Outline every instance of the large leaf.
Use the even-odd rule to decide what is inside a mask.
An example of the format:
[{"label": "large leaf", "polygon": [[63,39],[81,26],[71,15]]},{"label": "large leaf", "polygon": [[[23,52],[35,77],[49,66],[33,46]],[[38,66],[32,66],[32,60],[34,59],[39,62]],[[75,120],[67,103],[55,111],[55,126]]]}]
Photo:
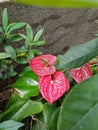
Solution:
[{"label": "large leaf", "polygon": [[13,2],[18,2],[24,4],[36,5],[41,6],[56,7],[98,7],[98,0],[24,0],[26,1],[20,0],[9,0]]},{"label": "large leaf", "polygon": [[17,58],[15,49],[11,46],[9,45],[5,45],[4,48],[6,52],[10,55],[13,60],[17,60],[15,59]]},{"label": "large leaf", "polygon": [[45,103],[43,106],[43,112],[45,125],[49,128],[50,120],[52,115],[55,111],[57,108],[55,105],[56,104],[50,105],[49,103]]},{"label": "large leaf", "polygon": [[3,59],[11,57],[11,55],[4,52],[0,52],[0,60]]},{"label": "large leaf", "polygon": [[55,111],[51,116],[49,124],[49,129],[52,130],[57,130],[57,122],[60,109],[59,108],[55,110]]},{"label": "large leaf", "polygon": [[3,12],[2,22],[4,31],[6,31],[8,23],[8,18],[7,11],[6,7]]},{"label": "large leaf", "polygon": [[93,58],[98,55],[98,39],[93,39],[95,40],[88,41],[88,42],[83,44],[77,45],[73,47],[63,55],[61,59],[59,60],[60,64],[59,62],[59,68],[64,68],[62,69],[71,68],[76,68],[81,66],[86,63]]},{"label": "large leaf", "polygon": [[11,86],[17,90],[15,91],[18,91],[21,96],[25,98],[28,98],[32,96],[37,96],[39,93],[38,80],[37,82],[38,78],[37,75],[35,75],[32,71],[28,71],[24,73],[23,74],[18,80],[17,78],[16,82]]},{"label": "large leaf", "polygon": [[7,119],[5,120],[9,119],[17,121],[21,121],[25,118],[31,115],[39,113],[42,111],[42,103],[38,101],[33,101],[24,99],[20,97],[16,94],[14,94],[11,98],[7,107],[5,111],[2,115],[1,119],[3,120]]},{"label": "large leaf", "polygon": [[3,121],[5,122],[0,123],[0,130],[17,130],[25,124],[18,122],[17,122],[13,120],[6,120],[8,121]]},{"label": "large leaf", "polygon": [[97,74],[93,76],[93,77],[86,80],[80,84],[76,86],[69,93],[65,98],[61,108],[58,120],[58,126],[57,130],[89,130],[98,130],[98,74]]}]

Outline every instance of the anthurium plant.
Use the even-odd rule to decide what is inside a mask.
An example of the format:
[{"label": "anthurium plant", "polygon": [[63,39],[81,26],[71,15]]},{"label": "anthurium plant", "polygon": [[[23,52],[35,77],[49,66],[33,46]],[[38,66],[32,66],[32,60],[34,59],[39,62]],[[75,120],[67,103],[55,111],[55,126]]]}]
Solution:
[{"label": "anthurium plant", "polygon": [[[67,51],[64,55],[60,55],[44,54],[37,53],[37,56],[34,55],[35,50],[31,49],[31,45],[39,45],[44,43],[43,41],[39,42],[38,40],[44,30],[39,31],[33,39],[32,36],[33,34],[31,28],[28,24],[26,27],[26,35],[22,34],[18,34],[25,40],[25,47],[20,49],[27,49],[30,54],[34,54],[31,57],[27,58],[28,65],[24,69],[21,74],[19,74],[15,82],[11,86],[14,90],[14,92],[10,98],[5,110],[0,114],[0,129],[3,130],[9,129],[10,130],[14,129],[17,130],[23,130],[27,128],[29,130],[98,130],[98,56],[98,38],[92,40],[73,47]],[[19,49],[15,52],[20,52],[18,55],[21,55],[21,51]],[[5,56],[7,54],[3,52],[1,53],[6,54],[2,57],[10,58]]]},{"label": "anthurium plant", "polygon": [[30,121],[28,123],[30,130],[77,130],[81,129],[86,130],[97,130],[98,128],[98,100],[98,89],[97,58],[93,58],[98,55],[98,40],[97,38],[82,44],[77,45],[68,50],[64,55],[60,55],[56,56],[49,54],[42,54],[34,57],[29,60],[29,66],[25,67],[23,71],[17,79],[15,83],[10,86],[15,90],[11,97],[5,110],[1,115],[0,120],[1,121],[0,128],[5,129],[9,121],[9,127],[13,128],[14,126],[10,124],[10,122],[14,122],[17,127],[15,128],[17,129],[20,127],[21,130],[25,128],[26,126],[25,122],[23,122],[26,118],[30,117]]}]

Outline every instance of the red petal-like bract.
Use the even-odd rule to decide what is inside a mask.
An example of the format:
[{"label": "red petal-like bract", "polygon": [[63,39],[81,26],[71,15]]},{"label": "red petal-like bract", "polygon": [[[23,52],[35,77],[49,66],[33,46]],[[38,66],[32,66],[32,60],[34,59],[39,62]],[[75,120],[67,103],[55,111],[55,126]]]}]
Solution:
[{"label": "red petal-like bract", "polygon": [[70,70],[71,75],[74,80],[78,83],[79,83],[86,79],[91,77],[92,76],[92,72],[90,68],[90,64],[88,63],[79,68],[75,68]]},{"label": "red petal-like bract", "polygon": [[[39,75],[40,76],[50,75],[54,73],[55,73],[56,70],[54,66],[52,66],[56,63],[56,59],[58,59],[54,56],[49,54],[44,55],[38,56],[30,60],[30,64],[31,68],[35,74]],[[47,66],[46,64],[47,62]]]},{"label": "red petal-like bract", "polygon": [[39,86],[42,96],[51,104],[57,100],[66,92],[68,92],[68,91],[70,87],[68,79],[64,74],[63,72],[59,71],[58,71],[54,73],[53,78],[53,80],[51,75],[44,76],[40,76],[39,79]]}]

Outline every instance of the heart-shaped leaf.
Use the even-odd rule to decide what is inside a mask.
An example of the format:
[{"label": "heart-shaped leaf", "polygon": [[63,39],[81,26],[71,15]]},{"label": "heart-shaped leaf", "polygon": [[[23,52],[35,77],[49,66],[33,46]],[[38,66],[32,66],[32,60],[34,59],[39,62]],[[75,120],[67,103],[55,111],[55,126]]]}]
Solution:
[{"label": "heart-shaped leaf", "polygon": [[69,90],[69,83],[68,79],[64,74],[63,72],[60,71],[56,72],[53,76],[53,80],[51,75],[40,77],[39,78],[39,85],[42,96],[51,104],[60,98],[63,94]]},{"label": "heart-shaped leaf", "polygon": [[21,76],[22,77],[18,78],[14,84],[12,84],[12,87],[16,89],[15,90],[19,93],[20,96],[26,98],[30,98],[32,96],[37,96],[39,93],[38,83],[37,79],[38,81],[38,76],[32,72],[32,71],[28,69],[27,72],[25,69]]},{"label": "heart-shaped leaf", "polygon": [[75,68],[70,70],[71,76],[74,78],[72,79],[76,79],[74,80],[79,83],[88,78],[92,76],[92,72],[90,68],[90,64],[88,63],[79,68]]},{"label": "heart-shaped leaf", "polygon": [[54,65],[56,61],[56,57],[52,55],[48,54],[44,55],[38,56],[30,60],[30,64],[31,68],[33,71],[35,73],[40,76],[43,76],[52,74],[56,71],[54,66],[52,65]]}]

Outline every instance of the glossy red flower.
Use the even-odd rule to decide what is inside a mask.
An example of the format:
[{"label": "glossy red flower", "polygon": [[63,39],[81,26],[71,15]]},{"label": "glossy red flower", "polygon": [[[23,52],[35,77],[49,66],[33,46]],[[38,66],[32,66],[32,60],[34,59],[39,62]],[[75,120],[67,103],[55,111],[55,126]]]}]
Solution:
[{"label": "glossy red flower", "polygon": [[40,76],[39,79],[39,86],[42,96],[51,104],[57,100],[66,92],[68,92],[68,91],[70,87],[68,79],[64,74],[63,72],[59,71],[58,71],[54,73],[53,78],[53,80],[51,75],[44,76]]},{"label": "glossy red flower", "polygon": [[79,83],[86,79],[91,77],[92,76],[92,72],[90,68],[90,64],[88,63],[86,63],[86,64],[79,68],[75,68],[70,70],[70,73],[72,77],[75,81]]},{"label": "glossy red flower", "polygon": [[49,54],[44,55],[38,56],[30,60],[30,64],[31,68],[33,71],[35,73],[40,76],[50,75],[54,73],[55,73],[56,70],[54,66],[52,66],[56,63],[56,59],[58,59],[54,56]]}]

